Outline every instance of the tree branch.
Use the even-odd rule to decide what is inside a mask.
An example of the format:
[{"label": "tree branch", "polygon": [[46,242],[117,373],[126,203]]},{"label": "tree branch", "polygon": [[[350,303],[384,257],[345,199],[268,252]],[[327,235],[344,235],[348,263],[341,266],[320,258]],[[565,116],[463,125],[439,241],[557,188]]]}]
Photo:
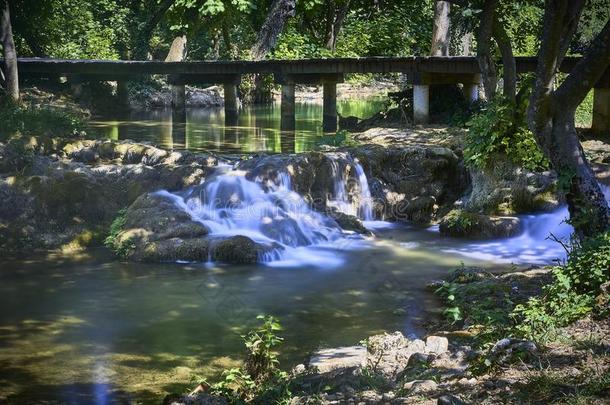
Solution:
[{"label": "tree branch", "polygon": [[493,36],[502,56],[503,72],[503,95],[510,101],[515,102],[516,98],[516,62],[514,56],[510,39],[504,27],[496,17],[493,26]]},{"label": "tree branch", "polygon": [[595,84],[601,77],[610,65],[610,19],[596,37],[583,57],[577,64],[564,81],[555,92],[556,99],[561,100],[561,105],[575,110]]}]

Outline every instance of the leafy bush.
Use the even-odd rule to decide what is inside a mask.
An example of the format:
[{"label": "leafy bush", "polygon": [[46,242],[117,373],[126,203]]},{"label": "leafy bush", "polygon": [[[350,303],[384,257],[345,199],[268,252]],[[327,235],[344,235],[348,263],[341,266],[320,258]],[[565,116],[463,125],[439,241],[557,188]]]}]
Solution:
[{"label": "leafy bush", "polygon": [[233,368],[222,372],[222,380],[210,386],[210,393],[227,398],[233,403],[250,402],[263,404],[272,403],[279,403],[290,396],[288,380],[288,373],[281,371],[279,367],[278,354],[273,350],[283,343],[283,338],[276,334],[282,329],[276,317],[260,315],[256,319],[263,321],[261,325],[242,336],[248,353],[244,365],[240,368]]},{"label": "leafy bush", "polygon": [[610,280],[610,231],[595,238],[590,238],[583,241],[577,248],[573,249],[570,253],[568,262],[562,269],[562,273],[567,277],[570,284],[578,293],[585,294],[597,294],[601,285]]},{"label": "leafy bush", "polygon": [[513,316],[519,320],[517,330],[526,337],[541,340],[551,336],[556,328],[566,325],[594,311],[596,307],[596,297],[601,294],[601,285],[610,281],[610,231],[597,237],[583,241],[580,245],[573,245],[569,254],[567,264],[557,267],[553,270],[554,282],[544,287],[543,294],[539,297],[532,298],[525,304],[516,306]]},{"label": "leafy bush", "polygon": [[548,162],[540,150],[532,133],[527,127],[526,120],[527,98],[527,92],[520,92],[516,105],[500,97],[483,106],[479,112],[474,114],[467,124],[469,131],[465,139],[466,143],[464,154],[468,164],[480,168],[486,168],[492,165],[497,155],[506,155],[514,164],[530,170],[548,169]]},{"label": "leafy bush", "polygon": [[2,124],[0,127],[0,141],[4,141],[15,134],[30,135],[46,135],[56,137],[71,137],[79,135],[81,131],[85,128],[85,123],[82,118],[74,114],[68,112],[55,109],[45,108],[41,108],[25,105],[19,105],[5,99],[0,102],[0,121]]},{"label": "leafy bush", "polygon": [[126,215],[127,209],[125,208],[118,211],[117,216],[113,221],[110,227],[108,235],[104,241],[104,245],[114,251],[117,256],[124,258],[126,258],[135,247],[133,243],[129,240],[119,241],[118,236],[124,228],[126,221]]}]

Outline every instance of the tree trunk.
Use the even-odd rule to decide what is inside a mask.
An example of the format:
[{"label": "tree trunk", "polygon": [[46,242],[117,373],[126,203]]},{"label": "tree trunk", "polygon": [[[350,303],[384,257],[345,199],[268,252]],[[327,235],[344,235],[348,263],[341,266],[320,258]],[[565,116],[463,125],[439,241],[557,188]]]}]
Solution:
[{"label": "tree trunk", "polygon": [[326,48],[333,52],[335,51],[337,39],[342,26],[345,19],[349,10],[350,0],[347,0],[340,9],[337,10],[336,7],[333,7],[331,15],[330,26],[328,30],[326,44]]},{"label": "tree trunk", "polygon": [[592,236],[608,229],[610,212],[606,201],[593,172],[587,161],[579,141],[574,122],[575,110],[609,65],[610,59],[610,21],[607,22],[581,60],[574,68],[556,91],[553,86],[556,73],[564,57],[575,31],[585,0],[546,0],[541,46],[538,57],[535,85],[528,109],[528,123],[543,151],[559,175],[568,182],[566,197],[570,214],[570,220],[580,238]]},{"label": "tree trunk", "polygon": [[164,0],[159,7],[150,18],[138,32],[133,55],[135,60],[142,60],[147,59],[150,45],[150,41],[153,32],[165,14],[174,3],[177,0]]},{"label": "tree trunk", "polygon": [[3,6],[2,14],[0,17],[0,38],[2,43],[4,55],[4,64],[5,90],[9,97],[16,102],[19,102],[20,97],[19,88],[18,75],[17,56],[13,38],[11,22],[10,18],[9,1],[5,0]]},{"label": "tree trunk", "polygon": [[434,20],[431,47],[431,56],[449,56],[449,50],[450,34],[449,36],[450,22],[449,16],[450,10],[450,3],[447,1],[436,1],[435,5]]},{"label": "tree trunk", "polygon": [[496,69],[491,52],[491,40],[493,28],[494,16],[498,0],[485,0],[483,7],[479,29],[477,35],[477,60],[481,71],[484,88],[485,96],[487,100],[491,100],[495,93],[497,84],[497,76]]},{"label": "tree trunk", "polygon": [[251,49],[251,55],[253,60],[262,60],[266,55],[275,45],[279,36],[281,33],[288,18],[293,17],[295,13],[295,0],[274,0],[267,15],[266,19],[259,32],[255,43]]},{"label": "tree trunk", "polygon": [[165,59],[165,62],[183,62],[186,56],[187,44],[187,39],[186,35],[181,35],[175,37],[170,47],[168,54]]},{"label": "tree trunk", "polygon": [[503,73],[503,95],[514,104],[516,100],[516,80],[517,82],[516,64],[509,36],[499,20],[495,19],[493,26],[493,37],[498,46],[502,57]]}]

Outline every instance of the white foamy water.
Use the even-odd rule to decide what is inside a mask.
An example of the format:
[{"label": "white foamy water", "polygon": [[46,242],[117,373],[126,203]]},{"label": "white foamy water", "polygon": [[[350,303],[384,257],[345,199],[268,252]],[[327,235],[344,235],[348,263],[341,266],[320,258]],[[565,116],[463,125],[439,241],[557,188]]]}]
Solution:
[{"label": "white foamy water", "polygon": [[[292,190],[291,180],[289,174],[281,173],[275,181],[269,181],[263,185],[263,179],[247,180],[245,172],[221,166],[214,175],[183,197],[164,191],[158,192],[174,200],[175,204],[190,214],[192,218],[206,226],[211,237],[226,237],[242,235],[268,247],[268,251],[260,255],[259,261],[274,266],[288,266],[311,265],[321,267],[335,267],[344,263],[344,257],[336,252],[353,249],[361,244],[356,243],[360,236],[344,232],[333,219],[314,210],[310,206],[300,195]],[[339,194],[347,207],[349,202],[346,192]],[[362,211],[367,215],[372,216],[366,208]],[[363,172],[363,182],[368,185]]]},{"label": "white foamy water", "polygon": [[[566,259],[566,252],[562,244],[554,239],[567,242],[574,231],[573,227],[566,222],[569,217],[568,207],[564,206],[552,212],[521,216],[523,233],[516,237],[487,241],[467,243],[463,247],[442,249],[444,252],[456,254],[471,258],[500,263],[531,264],[546,264]],[[607,201],[610,201],[610,187],[600,185]]]}]

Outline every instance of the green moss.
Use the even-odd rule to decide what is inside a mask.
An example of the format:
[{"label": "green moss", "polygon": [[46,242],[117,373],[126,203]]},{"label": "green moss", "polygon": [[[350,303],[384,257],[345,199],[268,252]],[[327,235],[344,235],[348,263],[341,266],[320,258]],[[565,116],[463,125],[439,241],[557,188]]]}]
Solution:
[{"label": "green moss", "polygon": [[109,248],[114,251],[117,256],[124,258],[128,257],[135,247],[135,244],[129,239],[122,239],[118,237],[123,230],[126,222],[126,215],[127,209],[120,209],[110,227],[108,234],[103,243]]}]

